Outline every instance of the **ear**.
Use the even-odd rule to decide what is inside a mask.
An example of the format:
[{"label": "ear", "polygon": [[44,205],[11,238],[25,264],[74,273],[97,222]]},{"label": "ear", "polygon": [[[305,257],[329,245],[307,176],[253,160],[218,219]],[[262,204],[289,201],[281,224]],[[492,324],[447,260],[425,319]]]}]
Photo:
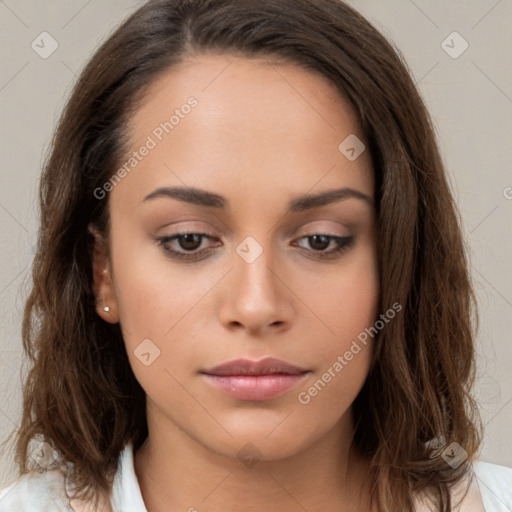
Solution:
[{"label": "ear", "polygon": [[[96,310],[99,316],[106,321],[113,324],[119,322],[118,310],[112,280],[111,271],[111,267],[107,252],[106,242],[102,236],[94,226],[90,223],[88,230],[95,238],[92,258],[93,280],[93,289],[96,299]],[[108,307],[108,311],[105,311],[104,307]]]}]

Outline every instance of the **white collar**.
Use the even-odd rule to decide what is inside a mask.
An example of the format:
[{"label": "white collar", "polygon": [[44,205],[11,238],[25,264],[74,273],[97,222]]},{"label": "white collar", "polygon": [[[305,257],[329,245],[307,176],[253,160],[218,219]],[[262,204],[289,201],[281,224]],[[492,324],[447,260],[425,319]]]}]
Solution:
[{"label": "white collar", "polygon": [[140,488],[135,471],[134,464],[134,460],[133,447],[132,443],[128,443],[120,454],[118,461],[118,469],[113,480],[111,501],[112,507],[112,512],[147,512],[142,496]]}]

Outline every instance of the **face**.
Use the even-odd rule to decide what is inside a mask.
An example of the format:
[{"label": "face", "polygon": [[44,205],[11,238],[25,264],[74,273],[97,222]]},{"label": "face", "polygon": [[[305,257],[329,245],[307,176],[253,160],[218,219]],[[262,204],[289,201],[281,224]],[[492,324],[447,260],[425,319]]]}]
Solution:
[{"label": "face", "polygon": [[[360,335],[378,319],[378,282],[373,172],[369,152],[360,145],[364,139],[356,115],[325,78],[289,64],[274,66],[264,61],[204,54],[158,77],[129,123],[130,145],[117,179],[104,187],[110,192],[111,232],[109,274],[101,274],[102,259],[96,257],[97,293],[111,311],[97,310],[107,322],[120,322],[133,373],[147,394],[148,421],[170,431],[176,428],[213,451],[233,457],[249,441],[269,460],[297,453],[348,421],[351,405],[367,377],[372,351],[371,337],[363,344]],[[308,372],[296,376],[228,378],[210,377],[203,373],[220,364],[240,358],[258,361],[270,355]],[[330,197],[321,194],[341,190]]]}]

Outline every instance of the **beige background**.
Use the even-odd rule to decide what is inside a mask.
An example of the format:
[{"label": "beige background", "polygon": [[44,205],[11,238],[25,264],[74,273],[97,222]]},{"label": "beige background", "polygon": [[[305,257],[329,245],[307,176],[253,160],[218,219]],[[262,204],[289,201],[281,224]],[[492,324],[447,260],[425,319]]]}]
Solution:
[{"label": "beige background", "polygon": [[[512,466],[512,373],[509,368],[512,358],[512,279],[509,267],[512,257],[512,176],[510,169],[512,158],[511,130],[512,122],[512,0],[386,0],[350,0],[351,4],[370,19],[403,53],[434,117],[451,181],[461,210],[472,263],[472,271],[480,305],[481,328],[478,340],[479,376],[476,391],[480,403],[486,434],[481,460]],[[1,116],[0,231],[0,441],[4,439],[19,420],[21,399],[20,372],[22,358],[20,330],[22,309],[30,278],[29,270],[37,228],[37,182],[44,154],[57,118],[78,72],[98,45],[140,2],[125,0],[46,0],[0,0],[0,112]],[[48,59],[42,59],[31,47],[31,42],[44,31],[49,32],[60,46]],[[457,58],[449,57],[441,43],[456,30],[470,46]],[[9,449],[0,459],[0,488],[16,474]],[[464,41],[451,35],[446,42],[457,54],[463,47]]]}]

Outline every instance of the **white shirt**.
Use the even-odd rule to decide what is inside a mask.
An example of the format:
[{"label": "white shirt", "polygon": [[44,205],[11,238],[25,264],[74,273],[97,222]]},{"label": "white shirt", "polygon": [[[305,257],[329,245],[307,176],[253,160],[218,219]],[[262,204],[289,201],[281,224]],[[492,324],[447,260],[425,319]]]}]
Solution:
[{"label": "white shirt", "polygon": [[[66,466],[59,468],[49,469],[42,472],[33,471],[19,478],[0,491],[0,512],[93,512],[93,508],[88,504],[70,499],[66,485]],[[512,468],[476,460],[473,464],[473,472],[476,478],[472,478],[468,493],[457,509],[461,512],[512,512]],[[114,478],[110,505],[113,512],[147,512],[142,496],[134,468],[134,459],[132,445],[128,443],[119,456],[119,465]],[[417,502],[417,511],[430,510]]]}]

